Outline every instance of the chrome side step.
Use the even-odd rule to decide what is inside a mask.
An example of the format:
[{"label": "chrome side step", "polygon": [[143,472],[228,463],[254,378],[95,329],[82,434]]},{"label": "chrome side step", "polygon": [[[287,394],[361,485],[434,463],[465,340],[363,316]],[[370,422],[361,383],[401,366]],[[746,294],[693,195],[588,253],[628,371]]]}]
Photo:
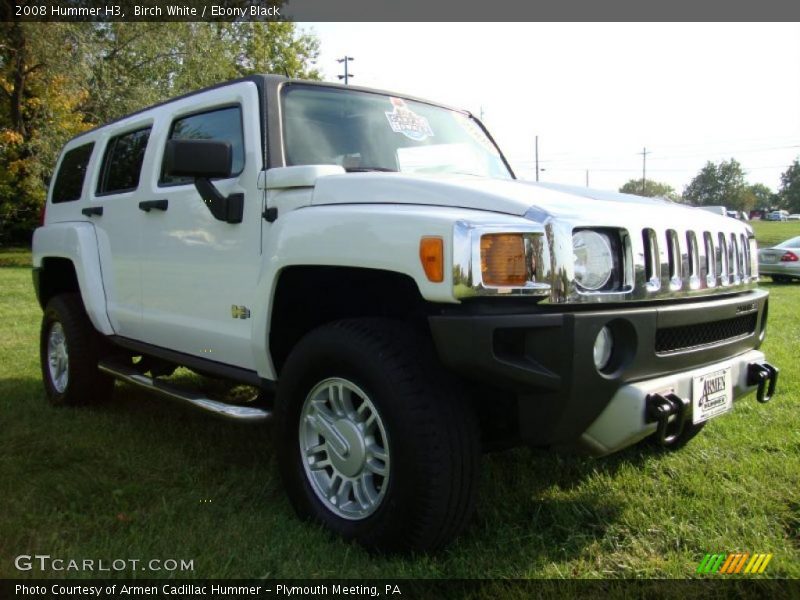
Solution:
[{"label": "chrome side step", "polygon": [[262,408],[234,405],[210,399],[198,393],[189,391],[147,375],[141,373],[130,365],[121,365],[108,361],[101,361],[98,365],[99,370],[121,381],[149,390],[169,399],[176,400],[219,417],[239,421],[259,423],[271,420],[272,412]]}]

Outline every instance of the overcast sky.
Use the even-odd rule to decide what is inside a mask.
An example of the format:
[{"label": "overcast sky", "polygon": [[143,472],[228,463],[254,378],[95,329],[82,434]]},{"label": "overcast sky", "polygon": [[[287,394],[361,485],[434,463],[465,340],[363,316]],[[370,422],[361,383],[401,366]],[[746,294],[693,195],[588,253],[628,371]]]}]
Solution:
[{"label": "overcast sky", "polygon": [[539,135],[540,180],[584,185],[588,168],[591,188],[616,189],[630,178],[642,178],[642,148],[647,147],[647,177],[666,182],[680,192],[706,162],[735,158],[745,167],[749,182],[761,182],[777,190],[781,173],[800,153],[800,24],[584,24],[514,23],[510,24],[344,23],[299,24],[302,29],[319,35],[322,50],[318,65],[326,81],[336,81],[342,69],[335,59],[346,54],[354,57],[351,83],[408,93],[479,113],[520,176],[533,178],[534,138]]}]

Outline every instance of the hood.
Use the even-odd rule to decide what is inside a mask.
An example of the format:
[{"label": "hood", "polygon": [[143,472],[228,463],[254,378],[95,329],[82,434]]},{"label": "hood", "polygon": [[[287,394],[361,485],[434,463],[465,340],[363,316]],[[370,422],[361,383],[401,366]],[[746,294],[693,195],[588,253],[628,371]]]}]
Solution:
[{"label": "hood", "polygon": [[569,219],[574,226],[619,226],[631,221],[638,223],[650,222],[662,227],[673,227],[681,231],[690,223],[692,228],[729,229],[736,222],[728,217],[719,216],[703,210],[678,204],[667,200],[573,186],[515,180],[500,180],[466,176],[434,176],[373,172],[330,175],[317,178],[311,205],[368,203],[407,204],[455,207],[523,216],[542,222],[551,217]]}]

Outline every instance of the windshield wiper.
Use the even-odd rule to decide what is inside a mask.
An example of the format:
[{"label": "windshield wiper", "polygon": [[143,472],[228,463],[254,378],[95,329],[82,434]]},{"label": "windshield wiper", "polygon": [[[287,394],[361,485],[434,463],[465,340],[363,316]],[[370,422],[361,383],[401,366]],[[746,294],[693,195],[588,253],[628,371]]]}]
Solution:
[{"label": "windshield wiper", "polygon": [[344,169],[347,172],[369,172],[373,171],[384,172],[397,172],[397,170],[389,168],[381,167],[349,167]]}]

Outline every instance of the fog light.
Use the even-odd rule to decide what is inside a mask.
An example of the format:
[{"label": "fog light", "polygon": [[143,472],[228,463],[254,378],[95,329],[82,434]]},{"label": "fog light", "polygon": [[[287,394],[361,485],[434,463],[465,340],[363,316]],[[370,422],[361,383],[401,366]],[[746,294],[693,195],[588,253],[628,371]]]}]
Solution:
[{"label": "fog light", "polygon": [[593,352],[595,366],[598,370],[602,370],[607,366],[611,356],[613,348],[613,337],[610,329],[606,326],[604,326],[597,335],[594,345]]}]

